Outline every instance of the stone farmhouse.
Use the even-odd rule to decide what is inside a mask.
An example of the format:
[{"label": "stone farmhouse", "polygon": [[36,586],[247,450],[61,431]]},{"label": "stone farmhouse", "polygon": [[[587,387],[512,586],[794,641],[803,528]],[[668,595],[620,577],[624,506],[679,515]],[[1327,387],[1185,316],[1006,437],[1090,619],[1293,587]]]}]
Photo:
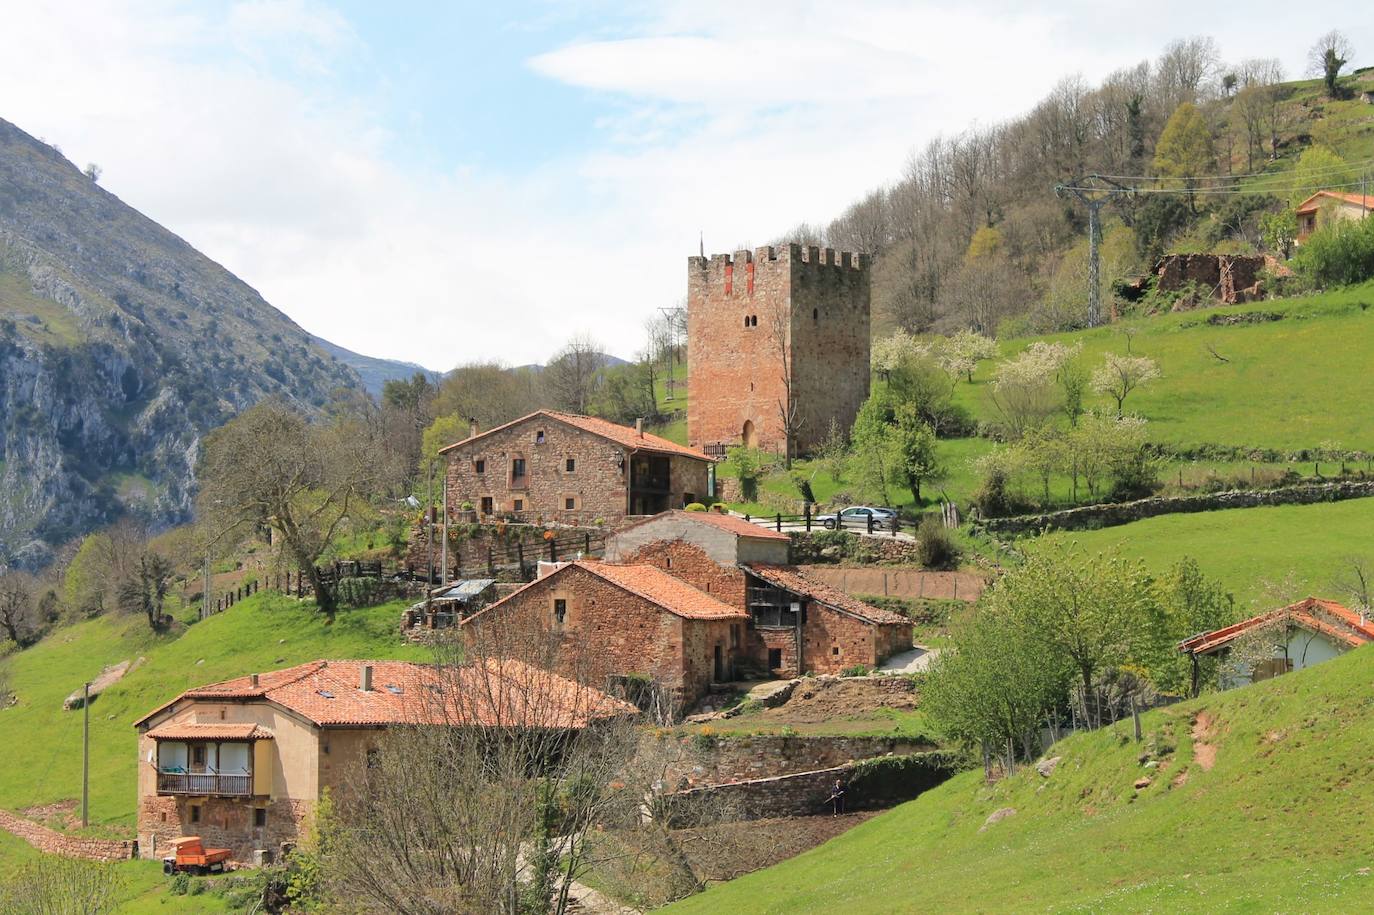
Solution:
[{"label": "stone farmhouse", "polygon": [[[299,838],[324,791],[345,792],[384,728],[400,724],[474,725],[490,729],[532,725],[561,729],[583,728],[594,720],[636,713],[629,704],[514,660],[486,661],[486,672],[469,666],[446,674],[431,665],[395,661],[319,660],[280,670],[246,676],[191,689],[138,720],[138,840],[141,857],[159,858],[180,835],[201,835],[209,846],[231,848],[233,859],[242,863],[272,856]],[[516,697],[527,694],[548,697],[530,705]],[[502,687],[488,689],[495,677]]]},{"label": "stone farmhouse", "polygon": [[640,421],[633,429],[598,418],[541,410],[481,433],[474,422],[468,438],[440,450],[447,460],[446,504],[451,512],[467,503],[483,517],[499,516],[522,520],[575,524],[619,520],[626,516],[649,515],[704,499],[710,495],[712,460],[701,452],[644,431]]},{"label": "stone farmhouse", "polygon": [[712,684],[759,675],[796,676],[804,672],[835,674],[858,665],[874,667],[887,657],[912,646],[911,622],[899,614],[872,607],[788,565],[790,538],[735,517],[711,512],[669,511],[629,526],[608,539],[605,561],[567,563],[463,622],[464,627],[525,625],[562,632],[562,664],[584,670],[612,687],[628,679],[650,677],[686,707],[708,692]]},{"label": "stone farmhouse", "polygon": [[790,245],[688,259],[688,442],[717,457],[729,446],[741,444],[781,453],[787,448],[787,426],[791,426],[793,453],[807,452],[825,438],[833,421],[847,431],[868,394],[870,379],[870,277],[868,265],[860,254]]},{"label": "stone farmhouse", "polygon": [[1301,244],[1317,229],[1335,221],[1346,220],[1360,220],[1374,210],[1374,196],[1325,190],[1315,193],[1299,204],[1296,209],[1298,224],[1297,243]]},{"label": "stone farmhouse", "polygon": [[1357,613],[1336,602],[1309,597],[1295,603],[1250,618],[1220,629],[1199,634],[1181,642],[1178,648],[1193,659],[1193,692],[1199,689],[1199,659],[1206,657],[1226,657],[1242,639],[1262,633],[1267,640],[1273,640],[1272,656],[1241,670],[1230,671],[1223,676],[1222,688],[1230,688],[1266,679],[1328,660],[1374,640],[1374,624],[1363,614]]}]

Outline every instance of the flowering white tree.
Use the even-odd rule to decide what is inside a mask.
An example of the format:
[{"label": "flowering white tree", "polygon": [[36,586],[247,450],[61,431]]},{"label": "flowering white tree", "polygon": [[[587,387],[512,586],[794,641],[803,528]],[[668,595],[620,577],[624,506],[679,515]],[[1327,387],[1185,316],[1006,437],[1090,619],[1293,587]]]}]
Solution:
[{"label": "flowering white tree", "polygon": [[1018,355],[999,364],[995,370],[991,390],[993,402],[1005,420],[1008,430],[1018,438],[1028,430],[1042,425],[1061,409],[1063,397],[1059,379],[1065,367],[1080,352],[1081,344],[1068,345],[1060,343],[1036,342]]},{"label": "flowering white tree", "polygon": [[1131,356],[1108,353],[1103,364],[1094,371],[1091,384],[1094,390],[1112,397],[1116,401],[1118,418],[1123,415],[1125,399],[1133,390],[1161,376],[1160,369],[1154,360],[1144,356]]}]

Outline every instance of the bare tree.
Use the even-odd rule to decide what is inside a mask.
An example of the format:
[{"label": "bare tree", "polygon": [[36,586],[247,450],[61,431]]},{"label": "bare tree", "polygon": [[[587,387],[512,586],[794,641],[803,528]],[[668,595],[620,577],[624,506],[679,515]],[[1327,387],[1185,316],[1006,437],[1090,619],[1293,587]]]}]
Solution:
[{"label": "bare tree", "polygon": [[1359,556],[1347,556],[1344,563],[1345,569],[1333,582],[1334,588],[1350,601],[1353,609],[1362,614],[1370,614],[1374,607],[1374,567],[1367,558]]},{"label": "bare tree", "polygon": [[0,910],[10,915],[101,915],[115,911],[119,903],[118,897],[123,881],[114,865],[93,862],[54,855],[41,855],[31,862],[18,868],[0,881]]},{"label": "bare tree", "polygon": [[138,558],[135,568],[118,584],[116,594],[119,607],[125,613],[141,613],[146,617],[149,627],[155,629],[161,625],[165,600],[171,584],[172,568],[170,562],[157,552],[146,548]]},{"label": "bare tree", "polygon": [[27,645],[36,628],[34,617],[34,589],[31,577],[22,572],[9,572],[0,577],[0,635],[22,648]]},{"label": "bare tree", "polygon": [[1338,82],[1340,71],[1354,55],[1354,47],[1348,38],[1338,30],[1333,30],[1320,37],[1308,52],[1308,69],[1311,74],[1321,76],[1330,97],[1337,98],[1339,94]]},{"label": "bare tree", "polygon": [[1215,40],[1207,36],[1197,36],[1192,38],[1176,40],[1167,45],[1156,64],[1155,71],[1157,90],[1165,102],[1167,110],[1171,111],[1182,103],[1201,101],[1210,81],[1216,76],[1220,66],[1220,54]]},{"label": "bare tree", "polygon": [[586,335],[573,338],[552,357],[542,374],[547,401],[560,410],[578,414],[588,413],[607,364],[607,357],[596,342]]},{"label": "bare tree", "polygon": [[484,429],[499,425],[531,412],[544,404],[543,393],[536,374],[526,369],[513,369],[496,362],[485,362],[458,366],[448,373],[440,384],[434,400],[433,411],[437,417],[456,416],[461,420],[464,430],[469,420],[475,421]]},{"label": "bare tree", "polygon": [[200,515],[209,525],[216,540],[269,528],[281,537],[286,553],[309,578],[319,607],[332,621],[337,605],[336,594],[326,584],[316,563],[353,507],[369,489],[375,476],[376,443],[365,429],[347,421],[317,426],[279,400],[271,399],[258,404],[208,436],[201,471]]},{"label": "bare tree", "polygon": [[431,675],[406,693],[414,723],[388,731],[349,775],[352,790],[342,793],[332,820],[322,826],[322,848],[327,859],[327,879],[335,897],[372,909],[419,915],[460,912],[488,913],[565,912],[574,880],[584,871],[587,837],[594,824],[633,822],[643,802],[644,788],[627,770],[638,740],[631,706],[588,686],[576,653],[562,653],[561,633],[544,626],[481,627],[470,632],[465,644],[440,646]]},{"label": "bare tree", "polygon": [[767,315],[767,326],[772,357],[781,381],[781,394],[776,404],[784,441],[784,468],[790,469],[795,455],[797,436],[805,421],[801,413],[801,405],[797,390],[793,371],[791,329],[791,310],[780,303]]}]

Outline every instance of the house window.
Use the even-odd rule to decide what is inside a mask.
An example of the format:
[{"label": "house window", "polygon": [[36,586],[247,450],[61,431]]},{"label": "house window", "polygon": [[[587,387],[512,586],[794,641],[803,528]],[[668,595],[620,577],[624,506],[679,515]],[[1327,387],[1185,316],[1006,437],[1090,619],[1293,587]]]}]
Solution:
[{"label": "house window", "polygon": [[257,828],[262,828],[266,826],[267,822],[267,809],[262,807],[258,807],[254,809],[254,826]]},{"label": "house window", "polygon": [[567,603],[565,599],[559,598],[554,600],[554,615],[558,625],[562,625],[565,620],[567,608]]},{"label": "house window", "polygon": [[519,498],[513,499],[513,511],[518,512],[524,511],[524,500]]},{"label": "house window", "polygon": [[545,441],[545,430],[538,430],[535,435],[535,444],[543,444]]},{"label": "house window", "polygon": [[837,645],[832,648],[832,656],[839,656],[840,652],[840,649]]},{"label": "house window", "polygon": [[818,309],[813,308],[813,320],[818,320],[819,314]]},{"label": "house window", "polygon": [[474,461],[474,472],[477,474],[485,474],[485,459],[478,459]]},{"label": "house window", "polygon": [[513,478],[523,478],[526,474],[526,460],[522,457],[512,459],[511,472]]},{"label": "house window", "polygon": [[193,824],[197,824],[201,822],[201,805],[195,804],[189,806],[190,822]]},{"label": "house window", "polygon": [[567,457],[565,463],[565,471],[569,473],[575,472],[576,468],[576,459],[572,457]]},{"label": "house window", "polygon": [[778,669],[782,667],[782,650],[779,648],[770,648],[768,651],[768,666],[770,671]]},{"label": "house window", "polygon": [[482,514],[487,515],[493,514],[493,499],[489,496],[485,496],[480,498],[480,509]]},{"label": "house window", "polygon": [[204,768],[206,760],[206,748],[204,744],[193,744],[191,747],[191,763],[192,767]]},{"label": "house window", "polygon": [[576,502],[575,497],[566,497],[564,501],[565,501],[565,510],[571,511],[576,509]]},{"label": "house window", "polygon": [[374,770],[380,767],[381,763],[381,758],[379,749],[373,747],[366,750],[366,760],[365,764],[367,769]]}]

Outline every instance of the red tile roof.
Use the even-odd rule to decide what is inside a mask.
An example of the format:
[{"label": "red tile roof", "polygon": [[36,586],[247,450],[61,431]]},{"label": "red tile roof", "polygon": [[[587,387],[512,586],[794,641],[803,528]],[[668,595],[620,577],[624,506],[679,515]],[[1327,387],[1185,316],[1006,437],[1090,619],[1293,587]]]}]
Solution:
[{"label": "red tile roof", "polygon": [[1355,193],[1350,193],[1322,190],[1313,194],[1297,206],[1296,212],[1301,213],[1316,210],[1321,206],[1321,199],[1323,198],[1355,206],[1362,206],[1374,212],[1374,196],[1363,195]]},{"label": "red tile roof", "polygon": [[624,426],[599,418],[546,410],[540,410],[440,449],[441,454],[464,446],[495,433],[527,422],[538,417],[543,417],[561,422],[608,440],[632,450],[643,451],[687,457],[705,462],[713,460],[702,452],[647,432],[640,434],[634,428]]},{"label": "red tile roof", "polygon": [[795,567],[757,564],[743,566],[750,573],[767,582],[785,590],[871,623],[883,625],[910,625],[910,619],[900,614],[871,606],[826,583],[810,577]]},{"label": "red tile roof", "polygon": [[647,565],[622,565],[589,560],[579,560],[567,563],[553,572],[522,587],[462,621],[461,625],[467,625],[502,607],[527,590],[541,586],[573,567],[581,569],[619,588],[642,598],[664,610],[685,619],[748,619],[746,610],[731,606],[653,566]]},{"label": "red tile roof", "polygon": [[757,539],[790,541],[790,537],[786,534],[743,519],[742,517],[710,511],[690,512],[678,509],[663,512],[622,528],[619,533],[669,517],[706,524],[742,537]]},{"label": "red tile roof", "polygon": [[1336,602],[1309,597],[1290,605],[1267,612],[1210,632],[1201,633],[1179,643],[1179,650],[1193,654],[1210,654],[1224,647],[1248,631],[1286,619],[1298,625],[1353,647],[1357,647],[1374,640],[1374,626],[1368,619]]},{"label": "red tile roof", "polygon": [[[445,724],[489,727],[534,726],[552,728],[581,728],[592,720],[636,713],[634,706],[565,678],[515,660],[491,660],[444,670],[433,665],[384,660],[321,660],[258,675],[256,686],[248,676],[188,690],[166,705],[137,721],[137,726],[180,700],[214,700],[263,701],[279,705],[322,727],[367,727],[403,724]],[[372,689],[365,691],[359,687],[364,666],[372,667]]]},{"label": "red tile roof", "polygon": [[211,722],[213,723],[170,723],[156,727],[147,732],[147,736],[157,740],[199,740],[242,741],[274,739],[271,730],[251,722],[245,723]]}]

